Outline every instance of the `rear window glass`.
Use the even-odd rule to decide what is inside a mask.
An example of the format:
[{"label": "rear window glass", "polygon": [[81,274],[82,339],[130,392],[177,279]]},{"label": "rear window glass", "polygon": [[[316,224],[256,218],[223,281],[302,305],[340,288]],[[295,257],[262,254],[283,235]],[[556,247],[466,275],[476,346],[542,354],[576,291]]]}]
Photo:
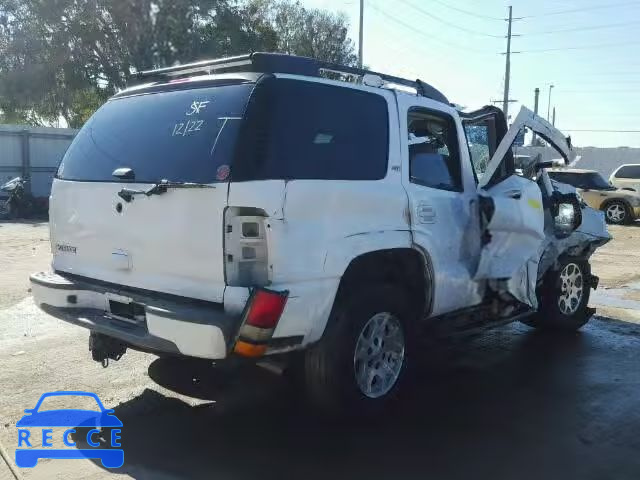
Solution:
[{"label": "rear window glass", "polygon": [[374,180],[384,178],[387,170],[388,142],[389,135],[387,101],[382,96],[354,89],[302,81],[272,78],[265,80],[258,85],[247,110],[247,117],[238,144],[238,154],[232,170],[233,181],[271,179],[313,179]]},{"label": "rear window glass", "polygon": [[157,182],[163,179],[176,182],[211,183],[228,174],[230,164],[240,124],[253,84],[234,84],[221,86],[146,94],[113,99],[100,108],[81,130],[68,150],[58,170],[58,177],[69,180],[92,181],[118,181],[111,175],[115,169],[125,167],[133,169],[136,182]]}]

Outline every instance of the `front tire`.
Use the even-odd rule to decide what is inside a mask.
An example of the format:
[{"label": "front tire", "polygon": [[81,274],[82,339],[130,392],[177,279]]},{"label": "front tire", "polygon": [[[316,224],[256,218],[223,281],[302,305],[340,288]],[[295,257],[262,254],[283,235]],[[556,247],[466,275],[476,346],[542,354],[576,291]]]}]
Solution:
[{"label": "front tire", "polygon": [[587,260],[570,257],[560,259],[558,269],[548,272],[545,277],[539,291],[539,310],[534,316],[523,322],[532,327],[545,330],[576,331],[586,324],[592,316],[593,311],[588,308],[591,286],[591,275],[590,266]]},{"label": "front tire", "polygon": [[334,414],[349,413],[367,415],[386,407],[396,396],[405,375],[412,321],[411,303],[403,289],[393,285],[361,285],[359,291],[344,295],[335,306],[322,339],[305,353],[304,365],[305,387],[311,402],[325,412]]}]

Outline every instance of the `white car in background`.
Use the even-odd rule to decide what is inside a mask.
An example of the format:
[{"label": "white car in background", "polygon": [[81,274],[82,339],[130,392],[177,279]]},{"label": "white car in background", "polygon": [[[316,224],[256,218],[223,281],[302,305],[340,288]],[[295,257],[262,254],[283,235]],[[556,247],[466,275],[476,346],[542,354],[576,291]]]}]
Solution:
[{"label": "white car in background", "polygon": [[631,190],[640,193],[640,164],[626,164],[621,166],[612,173],[609,180],[612,185],[618,188]]}]

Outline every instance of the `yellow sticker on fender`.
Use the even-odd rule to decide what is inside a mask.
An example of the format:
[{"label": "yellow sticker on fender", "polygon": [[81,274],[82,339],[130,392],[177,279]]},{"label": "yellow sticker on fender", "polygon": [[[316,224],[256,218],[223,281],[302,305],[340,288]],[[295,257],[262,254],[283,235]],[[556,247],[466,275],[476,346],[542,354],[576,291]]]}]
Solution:
[{"label": "yellow sticker on fender", "polygon": [[542,207],[541,203],[537,200],[533,199],[529,199],[527,202],[529,206],[535,209],[542,209]]}]

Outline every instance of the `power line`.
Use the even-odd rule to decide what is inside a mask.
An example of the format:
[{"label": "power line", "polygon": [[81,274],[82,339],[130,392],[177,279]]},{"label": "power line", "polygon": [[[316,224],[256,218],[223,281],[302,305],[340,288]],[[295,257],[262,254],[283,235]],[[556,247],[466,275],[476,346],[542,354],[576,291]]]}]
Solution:
[{"label": "power line", "polygon": [[623,46],[629,45],[640,44],[640,41],[632,41],[630,42],[621,42],[605,44],[587,45],[574,46],[554,48],[548,49],[536,49],[524,50],[511,53],[541,53],[561,51],[576,50],[586,50],[604,48]]},{"label": "power line", "polygon": [[574,129],[562,128],[562,131],[575,132],[581,132],[604,133],[640,133],[640,130],[618,130],[596,129]]},{"label": "power line", "polygon": [[589,86],[592,85],[601,85],[605,84],[609,86],[614,85],[627,85],[640,84],[640,79],[630,80],[617,80],[605,81],[601,80],[595,81],[591,80],[586,82],[580,79],[576,83],[570,81],[568,82],[563,82],[563,84],[569,84],[569,85],[573,84],[582,86],[583,85]]},{"label": "power line", "polygon": [[562,94],[569,93],[576,94],[574,93],[583,94],[581,93],[588,94],[611,93],[640,93],[640,88],[637,89],[629,90],[610,89],[606,90],[568,90],[560,89],[559,92],[564,93]]},{"label": "power line", "polygon": [[563,10],[552,12],[545,12],[533,15],[526,16],[520,17],[524,19],[529,18],[534,18],[557,15],[587,11],[602,9],[606,9],[618,7],[627,6],[640,5],[640,1],[636,1],[617,3],[619,4],[596,5],[598,6],[587,7],[572,9]]},{"label": "power line", "polygon": [[640,75],[640,71],[602,71],[600,72],[586,72],[580,73],[576,72],[575,75],[580,77],[603,76],[607,76],[611,75],[620,76],[629,76]]},{"label": "power line", "polygon": [[417,28],[403,21],[383,10],[371,3],[368,6],[379,13],[383,15],[388,19],[405,28],[427,38],[429,38],[444,45],[458,49],[486,55],[493,55],[489,52],[480,50],[456,44],[448,40],[443,39],[427,33],[423,30]]},{"label": "power line", "polygon": [[500,21],[505,21],[505,18],[489,16],[480,14],[459,8],[450,5],[440,0],[430,0],[433,2],[441,5],[452,10],[481,19],[495,20]]},{"label": "power line", "polygon": [[420,13],[444,24],[450,27],[472,34],[476,35],[489,37],[494,38],[505,38],[501,35],[496,35],[478,31],[459,26],[458,24],[448,21],[442,18],[437,16],[426,10],[422,8],[417,6],[406,0],[399,0],[403,3],[409,6]]},{"label": "power line", "polygon": [[639,20],[634,21],[612,24],[602,25],[598,25],[579,27],[564,29],[554,30],[550,30],[534,32],[523,34],[527,36],[554,34],[572,32],[594,30],[613,28],[623,27],[631,25],[635,25],[640,24]]}]

